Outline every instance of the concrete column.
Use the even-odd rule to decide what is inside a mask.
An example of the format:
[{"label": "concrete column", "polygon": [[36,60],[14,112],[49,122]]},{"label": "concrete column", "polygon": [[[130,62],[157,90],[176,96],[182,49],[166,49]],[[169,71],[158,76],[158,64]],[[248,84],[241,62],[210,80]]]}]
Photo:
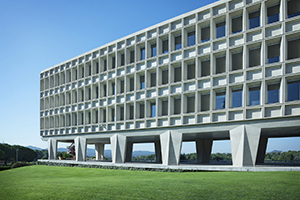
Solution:
[{"label": "concrete column", "polygon": [[160,141],[157,141],[153,144],[155,145],[155,150],[156,162],[158,163],[162,163],[161,150],[161,146]]},{"label": "concrete column", "polygon": [[264,163],[264,162],[266,151],[268,141],[268,137],[264,136],[261,136],[260,139],[258,149],[257,155],[256,164],[260,163]]},{"label": "concrete column", "polygon": [[97,143],[96,145],[95,143],[95,148],[96,160],[103,160],[104,156],[104,144],[102,143]]},{"label": "concrete column", "polygon": [[198,139],[200,140],[196,140],[196,144],[197,158],[197,163],[208,163],[210,162],[210,158],[211,152],[213,141],[212,139]]},{"label": "concrete column", "polygon": [[57,140],[53,138],[50,138],[48,141],[48,159],[51,160],[56,160],[57,150]]},{"label": "concrete column", "polygon": [[76,161],[85,161],[86,159],[86,149],[87,147],[86,138],[82,137],[79,137],[79,136],[74,139],[75,147]]},{"label": "concrete column", "polygon": [[128,142],[127,141],[126,150],[125,162],[131,162],[132,158],[133,144],[133,142]]},{"label": "concrete column", "polygon": [[178,165],[180,160],[180,156],[182,143],[182,133],[179,133],[175,131],[169,131],[162,133],[160,136],[161,147],[162,159],[162,164],[165,165]]},{"label": "concrete column", "polygon": [[231,143],[232,155],[233,166],[239,166],[237,167],[248,166],[253,166],[255,165],[258,149],[259,141],[260,139],[261,129],[251,125],[242,125],[238,127],[231,130],[230,131],[230,139]]},{"label": "concrete column", "polygon": [[111,145],[112,159],[112,163],[123,163],[125,162],[125,158],[126,142],[126,136],[125,136],[118,134],[116,134],[110,137]]}]

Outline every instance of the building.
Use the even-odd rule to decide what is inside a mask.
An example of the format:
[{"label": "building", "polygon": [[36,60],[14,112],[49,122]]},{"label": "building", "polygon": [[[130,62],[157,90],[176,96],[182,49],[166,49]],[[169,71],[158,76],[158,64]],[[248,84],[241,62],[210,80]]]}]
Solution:
[{"label": "building", "polygon": [[165,165],[179,164],[182,141],[196,141],[198,163],[208,163],[211,152],[213,140],[230,140],[234,166],[252,166],[258,163],[263,163],[268,138],[279,137],[300,136],[300,0],[221,0],[137,32],[66,61],[41,72],[40,77],[40,133],[42,140],[48,141],[50,159],[56,159],[57,142],[75,142],[76,156],[77,161],[85,161],[86,144],[95,144],[97,159],[102,160],[105,144],[112,144],[112,163],[123,163],[131,160],[133,143],[154,142],[157,161]]}]

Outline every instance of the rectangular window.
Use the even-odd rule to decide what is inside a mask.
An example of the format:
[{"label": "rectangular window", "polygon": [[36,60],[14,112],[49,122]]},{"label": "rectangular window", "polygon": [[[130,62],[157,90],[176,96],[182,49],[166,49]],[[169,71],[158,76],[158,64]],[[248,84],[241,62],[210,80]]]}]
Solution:
[{"label": "rectangular window", "polygon": [[88,73],[90,77],[91,75],[91,65],[89,65],[88,69]]},{"label": "rectangular window", "polygon": [[188,35],[188,46],[192,46],[195,45],[195,31],[191,31],[193,32],[189,32]]},{"label": "rectangular window", "polygon": [[287,11],[288,9],[288,18],[294,17],[300,15],[300,1],[298,0],[288,0],[287,4],[288,8]]},{"label": "rectangular window", "polygon": [[174,82],[177,82],[181,81],[181,66],[177,67],[175,67],[174,70]]},{"label": "rectangular window", "polygon": [[280,84],[278,83],[274,84],[271,84],[267,85],[267,103],[278,103],[279,101],[279,94]]},{"label": "rectangular window", "polygon": [[103,118],[103,122],[106,122],[106,110],[103,110],[103,117],[102,115]]},{"label": "rectangular window", "polygon": [[268,64],[276,62],[279,62],[280,58],[280,45],[279,43],[277,44],[273,44],[268,46]]},{"label": "rectangular window", "polygon": [[120,93],[124,93],[124,89],[125,85],[124,80],[121,80],[120,83]]},{"label": "rectangular window", "polygon": [[125,54],[123,54],[125,53],[121,54],[121,64],[120,62],[121,65],[119,66],[123,66],[125,63]]},{"label": "rectangular window", "polygon": [[279,4],[272,6],[267,8],[267,19],[268,23],[267,21],[268,24],[273,23],[279,21]]},{"label": "rectangular window", "polygon": [[129,87],[130,91],[134,91],[134,78],[132,78],[134,77],[130,78],[130,89]]},{"label": "rectangular window", "polygon": [[145,47],[144,47],[140,49],[140,53],[141,55],[140,60],[144,60],[145,58]]},{"label": "rectangular window", "polygon": [[157,51],[156,44],[152,44],[151,47],[151,57],[153,57],[157,55]]},{"label": "rectangular window", "polygon": [[153,87],[157,86],[156,85],[156,72],[152,72],[154,73],[151,73],[151,82],[150,86]]},{"label": "rectangular window", "polygon": [[144,118],[144,108],[145,104],[140,104],[140,118]]},{"label": "rectangular window", "polygon": [[95,113],[95,123],[98,123],[98,110],[96,110]]},{"label": "rectangular window", "polygon": [[166,69],[162,71],[162,84],[168,84],[168,69]]},{"label": "rectangular window", "polygon": [[115,67],[115,57],[112,57],[112,69],[116,68]]},{"label": "rectangular window", "polygon": [[187,113],[190,113],[195,112],[195,96],[191,96],[187,97]]},{"label": "rectangular window", "polygon": [[155,117],[156,115],[156,106],[155,102],[154,102],[150,104],[151,108],[151,117]]},{"label": "rectangular window", "polygon": [[124,107],[120,107],[120,120],[124,120]]},{"label": "rectangular window", "polygon": [[115,121],[115,109],[113,107],[111,110],[111,121]]},{"label": "rectangular window", "polygon": [[223,91],[224,92],[217,92],[216,95],[216,110],[221,109],[225,109],[226,95],[227,94]]},{"label": "rectangular window", "polygon": [[106,97],[107,95],[107,85],[105,83],[103,86],[103,96]]},{"label": "rectangular window", "polygon": [[221,57],[217,57],[216,60],[216,74],[223,73],[225,72],[226,68],[226,56],[219,56]]},{"label": "rectangular window", "polygon": [[112,95],[115,95],[116,89],[115,91],[116,87],[115,89],[115,83],[113,83],[115,82],[111,83],[112,93]]},{"label": "rectangular window", "polygon": [[140,77],[140,89],[145,89],[145,77],[146,76],[142,75]]},{"label": "rectangular window", "polygon": [[225,21],[223,21],[216,24],[216,38],[219,38],[225,36],[225,32],[226,28]]},{"label": "rectangular window", "polygon": [[95,97],[96,99],[99,98],[99,87],[97,85],[95,89],[95,95],[96,93]]},{"label": "rectangular window", "polygon": [[130,63],[133,63],[135,59],[135,51],[133,50],[131,51],[130,52]]},{"label": "rectangular window", "polygon": [[249,106],[258,105],[260,105],[260,86],[256,86],[254,87],[250,87],[249,90]]},{"label": "rectangular window", "polygon": [[188,65],[187,66],[187,79],[194,79],[195,77],[195,64],[193,63]]},{"label": "rectangular window", "polygon": [[249,52],[249,67],[259,66],[260,64],[261,56],[260,58],[261,54],[261,49],[260,47],[258,48],[250,49]]},{"label": "rectangular window", "polygon": [[130,105],[129,110],[129,119],[134,119],[134,105]]},{"label": "rectangular window", "polygon": [[208,76],[210,75],[210,60],[205,60],[201,61],[201,77]]},{"label": "rectangular window", "polygon": [[167,116],[168,114],[168,100],[164,100],[163,99],[161,108],[162,110],[162,116]]},{"label": "rectangular window", "polygon": [[288,42],[288,59],[300,58],[300,38],[296,39],[290,40]]},{"label": "rectangular window", "polygon": [[232,71],[242,69],[243,67],[242,58],[243,58],[242,54],[244,53],[240,52],[237,52],[239,53],[233,53],[232,56]]},{"label": "rectangular window", "polygon": [[210,26],[205,27],[201,28],[201,42],[205,42],[210,40]]},{"label": "rectangular window", "polygon": [[104,62],[104,66],[103,71],[106,71],[107,69],[107,60],[105,58]]},{"label": "rectangular window", "polygon": [[237,33],[242,31],[242,16],[240,16],[232,18],[232,33]]},{"label": "rectangular window", "polygon": [[209,111],[210,109],[210,94],[201,94],[201,111]]},{"label": "rectangular window", "polygon": [[162,51],[163,55],[164,53],[168,53],[168,48],[169,50],[168,45],[168,39],[167,39],[163,41],[162,42]]},{"label": "rectangular window", "polygon": [[249,13],[249,29],[255,28],[260,26],[260,11],[259,10]]},{"label": "rectangular window", "polygon": [[180,114],[181,112],[181,98],[175,98],[174,101],[174,114]]},{"label": "rectangular window", "polygon": [[98,75],[99,71],[99,63],[97,61],[96,66],[96,72]]},{"label": "rectangular window", "polygon": [[287,101],[293,101],[300,100],[300,80],[292,80],[294,81],[289,81],[287,84]]},{"label": "rectangular window", "polygon": [[181,35],[177,36],[175,38],[175,50],[181,49],[182,47],[181,39]]},{"label": "rectangular window", "polygon": [[239,89],[233,89],[232,92],[232,103],[231,107],[233,108],[237,107],[241,107],[242,105],[242,90],[241,88]]}]

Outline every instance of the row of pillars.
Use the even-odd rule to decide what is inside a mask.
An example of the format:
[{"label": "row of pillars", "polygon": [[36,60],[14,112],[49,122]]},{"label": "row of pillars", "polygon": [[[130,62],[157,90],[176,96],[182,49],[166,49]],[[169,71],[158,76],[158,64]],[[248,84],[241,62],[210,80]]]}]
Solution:
[{"label": "row of pillars", "polygon": [[[230,136],[233,166],[253,166],[257,163],[263,163],[268,139],[267,137],[261,137],[261,129],[251,125],[242,125],[230,130]],[[167,131],[159,135],[161,140],[154,142],[155,146],[156,162],[161,163],[164,165],[179,165],[182,142],[182,133],[175,131]],[[133,142],[128,142],[126,136],[120,134],[116,134],[110,137],[112,157],[112,163],[122,163],[131,161],[131,158],[133,146]],[[213,141],[213,139],[196,139],[197,163],[209,163]],[[86,153],[86,138],[78,136],[74,139],[76,155],[76,161],[85,161]],[[57,141],[53,138],[48,139],[48,145],[49,159],[56,159]],[[103,160],[104,150],[104,144],[95,144],[96,158],[98,160]]]}]

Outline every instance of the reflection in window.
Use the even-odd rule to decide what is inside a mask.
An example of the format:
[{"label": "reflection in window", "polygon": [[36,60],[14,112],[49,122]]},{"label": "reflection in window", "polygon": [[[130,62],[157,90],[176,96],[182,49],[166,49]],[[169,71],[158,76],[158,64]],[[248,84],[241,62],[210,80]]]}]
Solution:
[{"label": "reflection in window", "polygon": [[292,80],[294,81],[289,81],[287,84],[287,101],[291,101],[300,100],[300,80]]},{"label": "reflection in window", "polygon": [[156,105],[154,101],[152,104],[151,102],[151,117],[155,117],[156,115]]},{"label": "reflection in window", "polygon": [[165,54],[163,53],[168,53],[168,39],[167,39],[163,41],[162,44],[162,53]]},{"label": "reflection in window", "polygon": [[256,86],[254,87],[250,87],[249,90],[249,106],[258,105],[260,104],[260,86]]},{"label": "reflection in window", "polygon": [[220,22],[216,24],[216,38],[219,38],[225,36],[225,29],[226,31],[225,26],[225,21],[221,22]]},{"label": "reflection in window", "polygon": [[260,11],[258,11],[260,10],[249,13],[249,29],[255,28],[260,26]]},{"label": "reflection in window", "polygon": [[269,84],[267,87],[267,103],[275,103],[279,102],[279,92],[280,84],[278,83],[274,84]]},{"label": "reflection in window", "polygon": [[242,105],[242,89],[240,88],[238,89],[233,89],[232,92],[232,106],[230,107],[234,108],[237,107],[241,107]]},{"label": "reflection in window", "polygon": [[294,17],[300,15],[300,1],[298,0],[288,0],[287,7],[288,5],[288,18]]},{"label": "reflection in window", "polygon": [[181,35],[177,36],[175,38],[175,50],[181,49],[182,46],[181,41]]},{"label": "reflection in window", "polygon": [[275,5],[267,8],[267,16],[268,24],[273,23],[279,21],[279,4],[277,5]]},{"label": "reflection in window", "polygon": [[277,44],[273,44],[268,46],[268,64],[276,62],[279,62],[280,58],[280,45],[278,42]]},{"label": "reflection in window", "polygon": [[146,76],[142,75],[140,77],[140,89],[145,89],[145,77]]},{"label": "reflection in window", "polygon": [[242,16],[239,16],[232,19],[232,33],[237,33],[242,31]]},{"label": "reflection in window", "polygon": [[201,28],[201,42],[205,42],[210,40],[210,26],[205,27]]},{"label": "reflection in window", "polygon": [[156,48],[156,44],[152,44],[151,47],[151,57],[157,56],[155,55],[157,54],[156,51],[157,53]]},{"label": "reflection in window", "polygon": [[146,59],[145,58],[145,47],[144,47],[140,49],[141,59],[142,60]]},{"label": "reflection in window", "polygon": [[260,63],[261,57],[260,59],[261,53],[260,54],[261,49],[260,47],[258,48],[254,48],[249,50],[249,67],[252,67],[260,65]]},{"label": "reflection in window", "polygon": [[224,90],[223,92],[217,92],[216,95],[216,110],[220,109],[224,109],[225,107],[226,98],[226,94]]},{"label": "reflection in window", "polygon": [[191,31],[193,32],[189,32],[188,35],[188,46],[192,46],[195,45],[195,31]]}]

